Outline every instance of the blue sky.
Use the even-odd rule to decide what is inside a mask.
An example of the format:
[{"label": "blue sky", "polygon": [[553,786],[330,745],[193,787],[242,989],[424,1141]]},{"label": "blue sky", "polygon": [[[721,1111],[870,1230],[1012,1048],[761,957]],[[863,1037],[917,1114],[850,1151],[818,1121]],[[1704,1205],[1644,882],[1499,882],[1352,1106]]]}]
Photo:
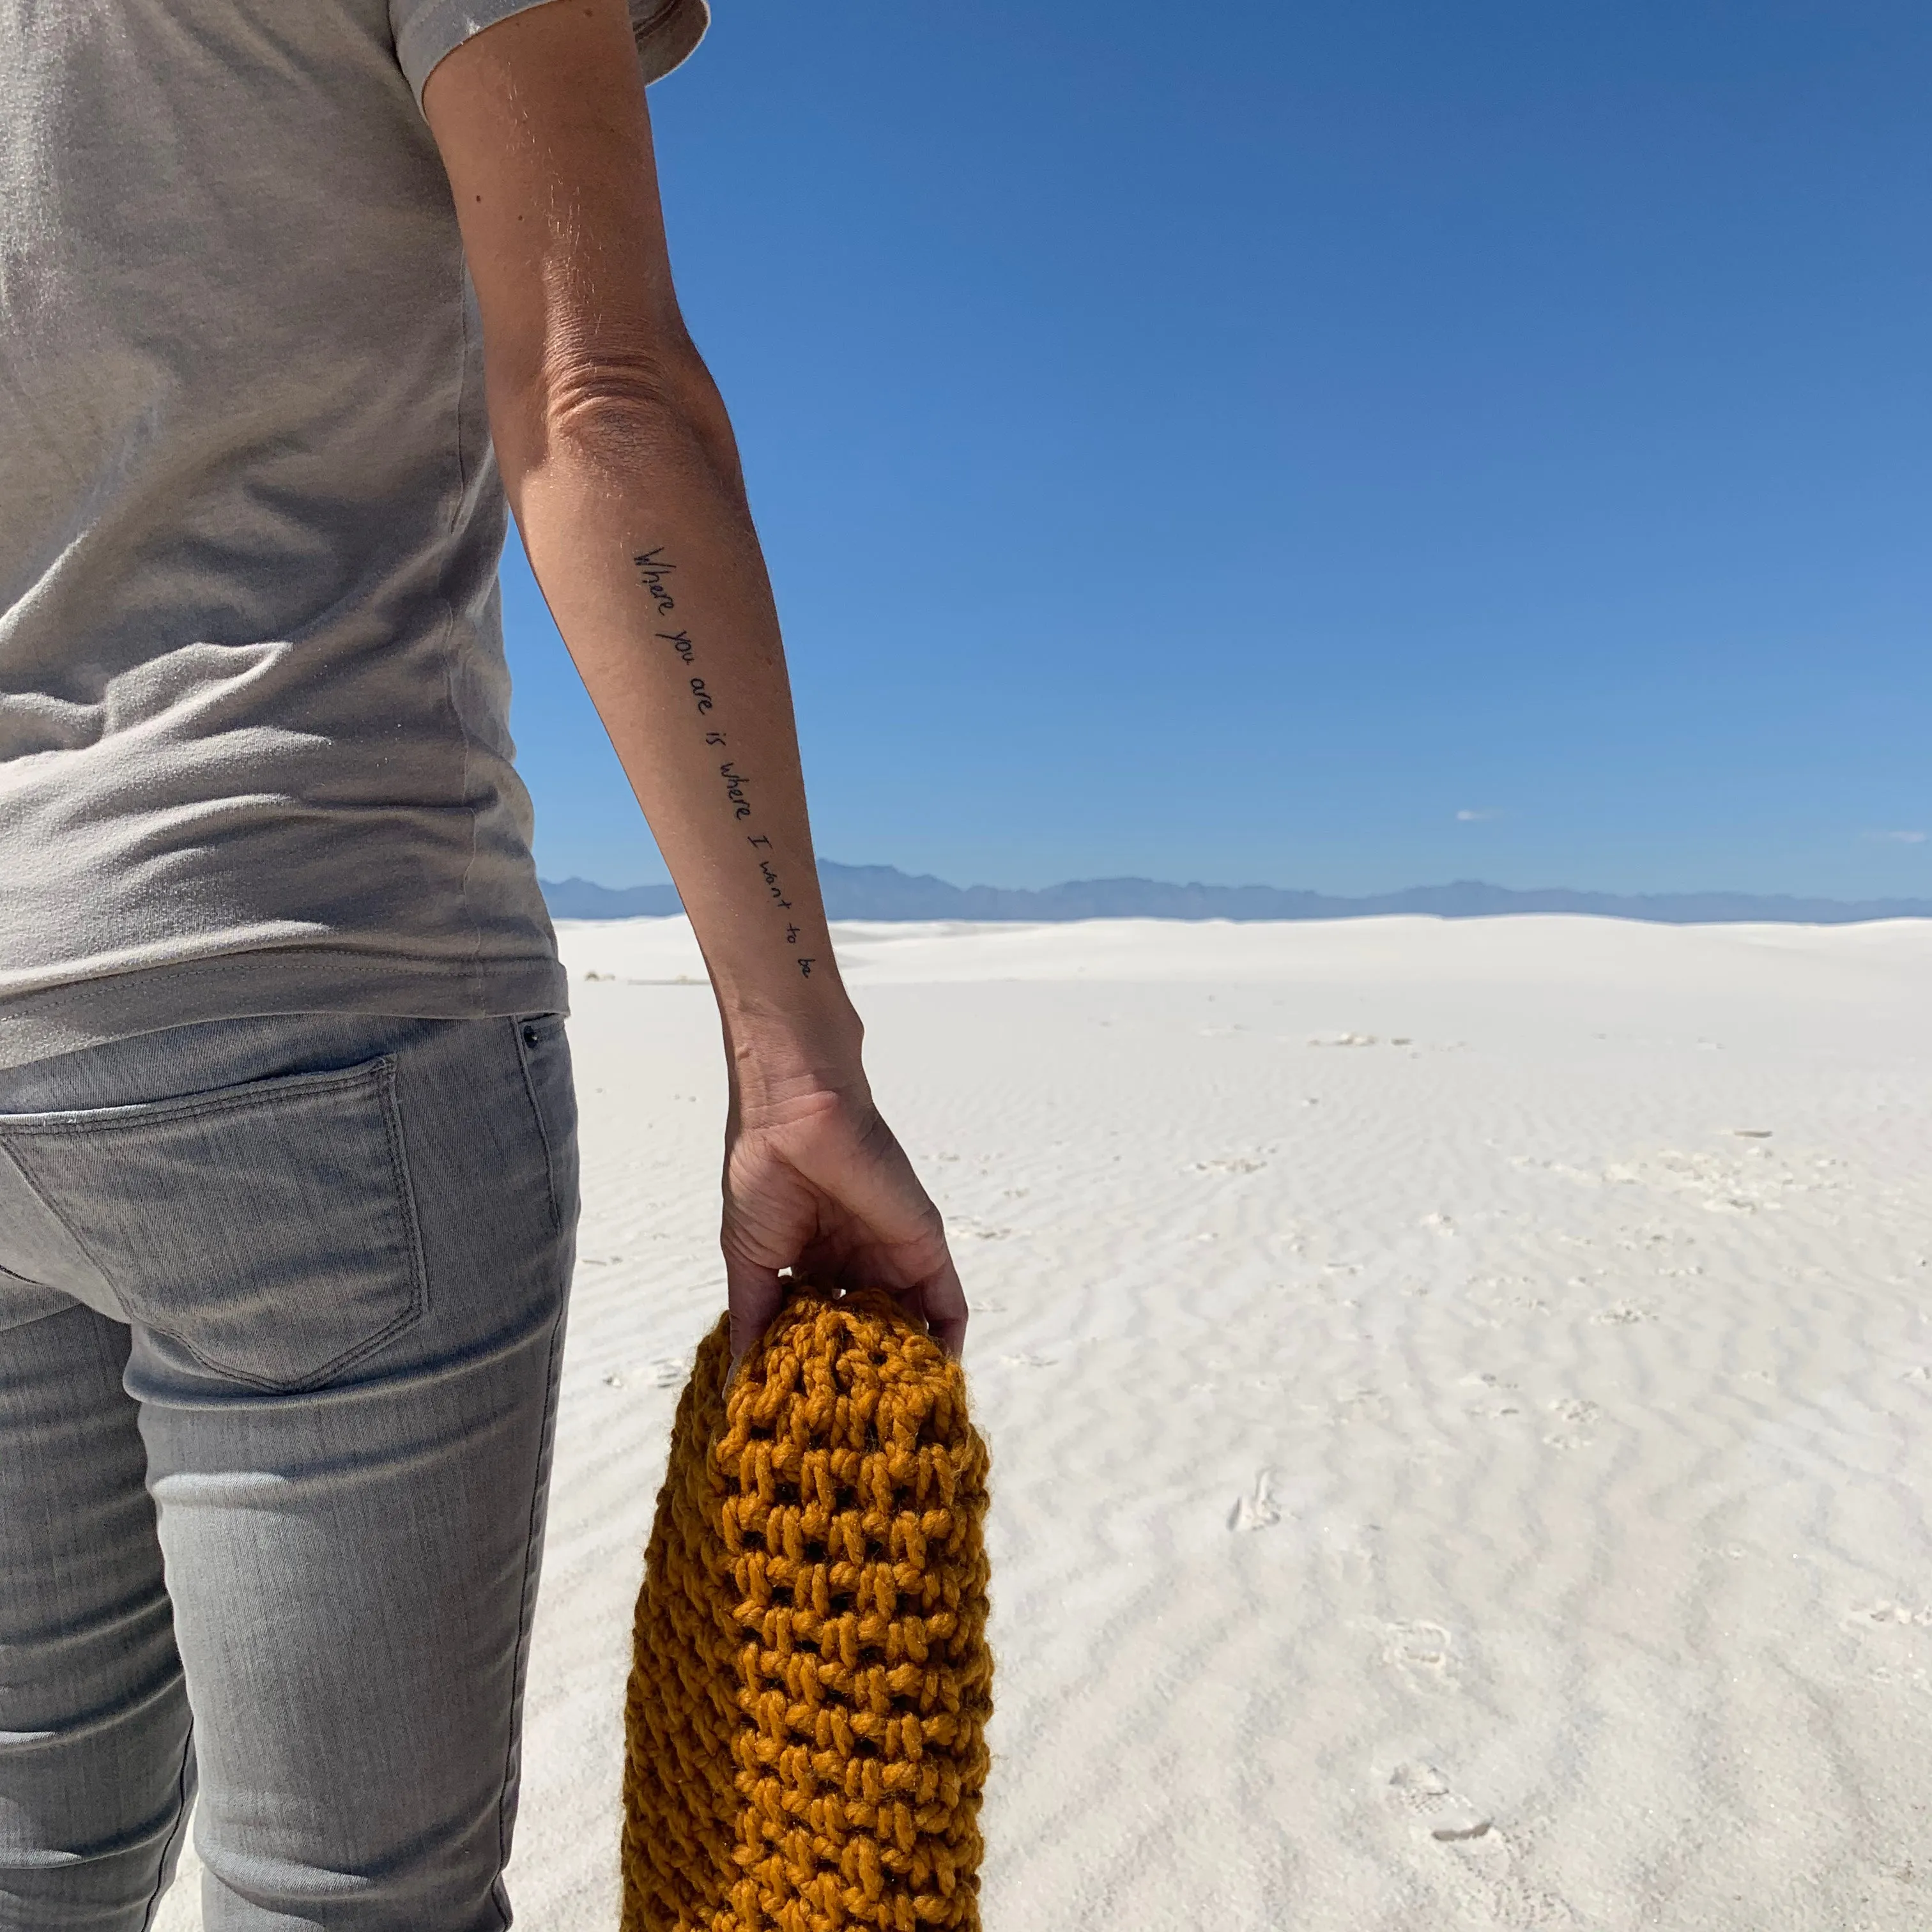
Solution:
[{"label": "blue sky", "polygon": [[[1012,886],[1118,873],[1366,892],[1457,877],[1618,890],[1698,889],[1932,895],[1932,8],[1782,0],[1226,0],[1210,8],[1125,0],[720,0],[706,46],[652,94],[674,251],[687,313],[732,406],[785,621],[821,854]],[[518,740],[538,808],[540,868],[623,885],[665,876],[518,554],[504,570]]]}]

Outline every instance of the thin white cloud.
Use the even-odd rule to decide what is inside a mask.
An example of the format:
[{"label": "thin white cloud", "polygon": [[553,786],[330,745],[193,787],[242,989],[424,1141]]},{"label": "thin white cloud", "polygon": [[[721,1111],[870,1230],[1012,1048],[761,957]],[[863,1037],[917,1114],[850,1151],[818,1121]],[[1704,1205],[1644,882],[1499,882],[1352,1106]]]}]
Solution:
[{"label": "thin white cloud", "polygon": [[1503,815],[1498,809],[1465,808],[1457,811],[1455,815],[1456,820],[1462,823],[1474,823],[1492,820]]},{"label": "thin white cloud", "polygon": [[1870,832],[1866,834],[1868,838],[1876,842],[1910,845],[1924,844],[1932,835],[1923,830],[1886,830]]}]

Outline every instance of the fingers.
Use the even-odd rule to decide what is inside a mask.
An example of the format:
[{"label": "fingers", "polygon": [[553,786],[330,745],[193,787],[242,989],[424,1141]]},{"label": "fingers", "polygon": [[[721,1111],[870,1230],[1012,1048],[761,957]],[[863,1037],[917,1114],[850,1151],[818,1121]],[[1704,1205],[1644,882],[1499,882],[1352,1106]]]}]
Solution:
[{"label": "fingers", "polygon": [[777,1270],[737,1260],[728,1255],[725,1257],[730,1327],[730,1344],[733,1369],[752,1348],[778,1312],[783,1298],[783,1286]]},{"label": "fingers", "polygon": [[970,1312],[957,1269],[944,1247],[942,1238],[940,1265],[926,1277],[908,1287],[888,1290],[898,1305],[913,1319],[922,1322],[950,1357],[956,1360],[962,1358]]},{"label": "fingers", "polygon": [[914,1290],[919,1305],[916,1311],[947,1354],[956,1360],[962,1357],[969,1316],[968,1308],[957,1270],[949,1256],[940,1270]]},{"label": "fingers", "polygon": [[[949,1259],[941,1271],[926,1281],[909,1288],[886,1291],[912,1319],[922,1322],[949,1356],[957,1360],[962,1357],[970,1312],[956,1270]],[[779,1310],[787,1285],[776,1272],[746,1267],[727,1261],[733,1368],[754,1346]],[[860,1274],[840,1281],[843,1270],[823,1270],[844,1293],[878,1284]]]},{"label": "fingers", "polygon": [[961,1355],[968,1318],[966,1300],[940,1215],[897,1140],[870,1107],[857,1112],[840,1109],[736,1138],[727,1153],[723,1241],[730,1306],[734,1366],[754,1345],[782,1306],[787,1288],[777,1270],[784,1266],[801,1268],[844,1292],[867,1286],[884,1288],[912,1319],[922,1322],[950,1357]]}]

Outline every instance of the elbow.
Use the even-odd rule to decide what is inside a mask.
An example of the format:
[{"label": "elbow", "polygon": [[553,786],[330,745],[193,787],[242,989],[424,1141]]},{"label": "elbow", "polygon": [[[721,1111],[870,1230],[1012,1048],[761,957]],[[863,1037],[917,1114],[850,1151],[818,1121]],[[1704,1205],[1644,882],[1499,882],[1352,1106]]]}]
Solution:
[{"label": "elbow", "polygon": [[715,384],[696,350],[688,346],[673,351],[629,350],[562,354],[549,360],[541,374],[538,396],[526,413],[533,418],[536,444],[544,460],[564,460],[629,476],[688,463],[695,452],[711,467],[735,476],[737,460],[729,422]]}]

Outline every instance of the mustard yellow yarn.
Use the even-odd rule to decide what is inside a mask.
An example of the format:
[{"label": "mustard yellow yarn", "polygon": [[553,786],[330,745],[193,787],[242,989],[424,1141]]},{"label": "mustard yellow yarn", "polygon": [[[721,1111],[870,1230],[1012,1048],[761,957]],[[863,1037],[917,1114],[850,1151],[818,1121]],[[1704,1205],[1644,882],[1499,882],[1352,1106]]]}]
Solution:
[{"label": "mustard yellow yarn", "polygon": [[706,1340],[680,1402],[637,1608],[627,1715],[623,1932],[838,1932],[840,1928],[978,1932],[979,1809],[988,1763],[982,1732],[991,1708],[992,1661],[985,1642],[986,1450],[969,1420],[961,1371],[883,1294],[836,1298],[800,1289],[725,1391],[729,1337],[723,1323]]}]

